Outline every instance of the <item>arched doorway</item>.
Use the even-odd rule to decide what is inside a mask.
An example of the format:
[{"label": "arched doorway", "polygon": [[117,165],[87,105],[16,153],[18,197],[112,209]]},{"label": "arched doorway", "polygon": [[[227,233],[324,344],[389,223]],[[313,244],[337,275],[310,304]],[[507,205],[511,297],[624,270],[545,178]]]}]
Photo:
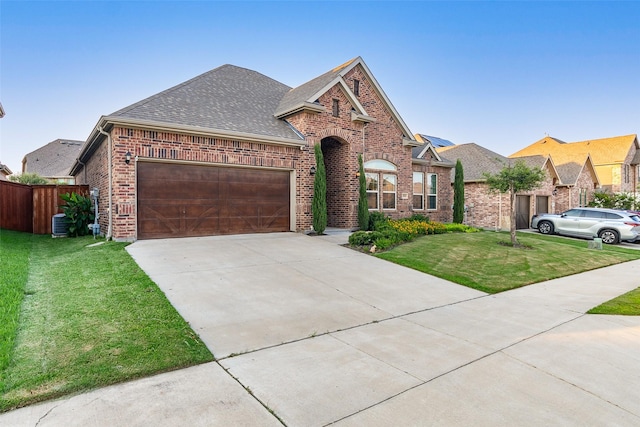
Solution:
[{"label": "arched doorway", "polygon": [[341,139],[336,137],[326,137],[321,140],[321,147],[324,159],[327,179],[327,226],[339,228],[351,228],[355,226],[353,216],[353,209],[352,204],[353,194],[353,178],[350,174],[349,156],[350,154],[349,145]]}]

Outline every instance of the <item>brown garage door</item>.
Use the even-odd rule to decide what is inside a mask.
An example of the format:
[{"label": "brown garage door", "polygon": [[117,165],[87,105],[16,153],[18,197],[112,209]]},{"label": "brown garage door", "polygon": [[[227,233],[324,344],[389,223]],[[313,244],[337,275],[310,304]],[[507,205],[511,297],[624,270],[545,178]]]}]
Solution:
[{"label": "brown garage door", "polygon": [[146,162],[139,162],[137,166],[137,191],[138,235],[139,239],[214,235],[290,231],[290,172],[282,171]]}]

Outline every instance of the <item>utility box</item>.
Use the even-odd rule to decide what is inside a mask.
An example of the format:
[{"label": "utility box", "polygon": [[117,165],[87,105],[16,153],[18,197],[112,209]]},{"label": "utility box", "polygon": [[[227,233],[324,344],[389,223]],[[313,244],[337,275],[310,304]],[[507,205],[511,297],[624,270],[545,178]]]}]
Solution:
[{"label": "utility box", "polygon": [[62,213],[53,215],[52,220],[52,236],[66,236],[68,231],[68,223],[67,225],[65,214]]},{"label": "utility box", "polygon": [[591,249],[602,250],[602,239],[600,238],[594,238],[594,239],[588,242],[588,248]]}]

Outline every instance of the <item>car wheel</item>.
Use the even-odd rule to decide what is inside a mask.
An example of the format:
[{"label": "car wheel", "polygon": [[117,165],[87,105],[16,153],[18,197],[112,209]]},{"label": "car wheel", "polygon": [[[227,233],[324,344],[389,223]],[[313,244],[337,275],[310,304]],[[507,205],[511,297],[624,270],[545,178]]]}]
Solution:
[{"label": "car wheel", "polygon": [[619,237],[618,233],[614,230],[608,229],[604,229],[606,230],[602,230],[598,233],[598,237],[600,237],[601,238],[603,243],[608,244],[617,244],[619,241]]},{"label": "car wheel", "polygon": [[541,221],[538,225],[538,231],[542,234],[553,234],[554,230],[554,227],[552,223],[548,221]]}]

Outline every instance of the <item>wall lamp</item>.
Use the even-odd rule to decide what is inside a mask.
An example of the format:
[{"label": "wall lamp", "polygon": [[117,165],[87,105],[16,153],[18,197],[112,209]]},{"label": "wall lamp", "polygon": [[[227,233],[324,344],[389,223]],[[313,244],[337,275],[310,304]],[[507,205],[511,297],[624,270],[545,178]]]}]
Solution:
[{"label": "wall lamp", "polygon": [[552,193],[553,196],[556,196],[558,192],[557,188],[554,188],[553,192]]},{"label": "wall lamp", "polygon": [[312,176],[316,174],[316,168],[315,166],[311,166],[310,171],[310,175],[312,175]]},{"label": "wall lamp", "polygon": [[128,150],[125,155],[125,163],[128,164],[130,163],[132,155],[131,154]]}]

